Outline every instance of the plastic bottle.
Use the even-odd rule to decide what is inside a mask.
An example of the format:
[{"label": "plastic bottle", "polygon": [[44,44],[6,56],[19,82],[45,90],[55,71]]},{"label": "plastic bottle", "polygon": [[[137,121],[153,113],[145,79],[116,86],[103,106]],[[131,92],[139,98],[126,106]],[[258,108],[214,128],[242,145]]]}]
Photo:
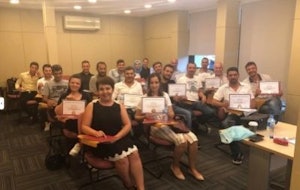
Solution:
[{"label": "plastic bottle", "polygon": [[268,119],[267,122],[267,129],[269,137],[272,138],[274,137],[274,130],[276,121],[275,120],[273,115],[271,114]]},{"label": "plastic bottle", "polygon": [[167,123],[168,119],[168,108],[164,108],[163,113],[163,121],[166,121]]}]

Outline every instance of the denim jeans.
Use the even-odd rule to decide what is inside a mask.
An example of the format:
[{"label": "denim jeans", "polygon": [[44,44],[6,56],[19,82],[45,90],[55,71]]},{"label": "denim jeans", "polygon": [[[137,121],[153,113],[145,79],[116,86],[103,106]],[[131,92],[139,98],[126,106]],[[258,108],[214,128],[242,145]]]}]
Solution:
[{"label": "denim jeans", "polygon": [[189,129],[193,128],[192,127],[192,115],[191,111],[183,108],[176,105],[173,105],[173,109],[176,115],[177,114],[183,115],[184,119],[185,117],[186,123]]}]

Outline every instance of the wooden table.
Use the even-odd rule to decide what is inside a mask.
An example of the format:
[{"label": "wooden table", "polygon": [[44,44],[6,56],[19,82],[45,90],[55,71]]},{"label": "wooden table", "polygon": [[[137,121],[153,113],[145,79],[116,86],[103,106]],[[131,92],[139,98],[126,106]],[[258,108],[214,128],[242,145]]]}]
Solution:
[{"label": "wooden table", "polygon": [[[273,139],[270,139],[266,130],[256,132],[259,134],[264,135],[264,140],[256,143],[252,142],[248,140],[243,140],[243,144],[244,143],[250,146],[249,164],[248,183],[248,190],[265,190],[269,189],[269,183],[270,165],[271,155],[274,154],[287,158],[286,183],[286,189],[289,189],[291,173],[292,166],[293,162],[295,145],[289,143],[289,146],[284,146],[273,143]],[[275,131],[274,136],[279,137],[296,138],[296,132],[297,126],[281,122],[278,122],[275,127]]]}]

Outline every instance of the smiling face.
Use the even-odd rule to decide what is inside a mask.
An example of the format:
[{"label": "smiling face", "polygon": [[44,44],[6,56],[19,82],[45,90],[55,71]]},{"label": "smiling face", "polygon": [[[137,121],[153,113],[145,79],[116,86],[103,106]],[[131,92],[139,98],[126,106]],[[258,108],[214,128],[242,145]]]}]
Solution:
[{"label": "smiling face", "polygon": [[150,80],[149,87],[153,95],[158,95],[159,90],[160,86],[160,82],[158,77],[156,76],[154,76],[150,78]]},{"label": "smiling face", "polygon": [[254,77],[257,73],[257,66],[253,64],[250,65],[246,67],[246,71],[250,77]]},{"label": "smiling face", "polygon": [[81,80],[78,78],[71,78],[69,82],[69,87],[71,91],[72,92],[78,92],[81,86]]},{"label": "smiling face", "polygon": [[98,90],[99,96],[102,102],[108,102],[112,100],[113,89],[110,85],[106,84],[99,84],[99,86]]},{"label": "smiling face", "polygon": [[130,69],[126,70],[125,69],[124,75],[125,79],[125,83],[133,83],[134,82],[135,74],[134,70]]},{"label": "smiling face", "polygon": [[170,80],[174,72],[174,69],[171,67],[165,67],[162,73],[163,78],[166,80]]}]

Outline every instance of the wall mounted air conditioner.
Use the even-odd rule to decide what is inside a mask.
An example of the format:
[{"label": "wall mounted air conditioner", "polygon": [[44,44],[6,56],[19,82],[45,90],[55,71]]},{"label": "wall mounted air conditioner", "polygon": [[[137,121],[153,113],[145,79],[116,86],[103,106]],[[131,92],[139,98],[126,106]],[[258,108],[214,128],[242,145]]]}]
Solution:
[{"label": "wall mounted air conditioner", "polygon": [[90,31],[99,30],[100,28],[100,18],[92,17],[74,16],[65,16],[63,17],[64,29],[69,30],[83,30]]}]

